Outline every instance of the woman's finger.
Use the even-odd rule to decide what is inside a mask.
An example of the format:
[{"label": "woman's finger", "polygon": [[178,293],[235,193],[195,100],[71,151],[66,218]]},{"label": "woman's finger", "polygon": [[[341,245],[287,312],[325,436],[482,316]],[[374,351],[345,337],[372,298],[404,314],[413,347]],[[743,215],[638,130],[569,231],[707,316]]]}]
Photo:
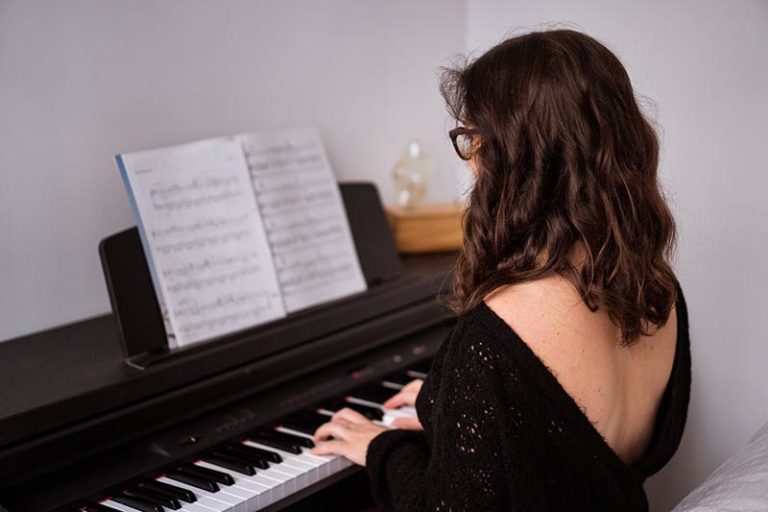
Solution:
[{"label": "woman's finger", "polygon": [[407,385],[403,387],[402,391],[416,392],[418,394],[423,384],[423,380],[421,379],[415,379],[407,384]]},{"label": "woman's finger", "polygon": [[316,441],[322,441],[329,437],[333,437],[335,439],[346,439],[347,426],[341,422],[329,422],[320,426],[315,432],[313,438]]},{"label": "woman's finger", "polygon": [[337,455],[346,456],[347,446],[344,441],[336,440],[317,442],[316,445],[309,451],[314,455]]},{"label": "woman's finger", "polygon": [[418,394],[417,392],[401,390],[400,392],[387,400],[383,405],[385,408],[392,409],[399,407],[403,405],[411,406],[415,404],[415,401]]},{"label": "woman's finger", "polygon": [[423,430],[423,427],[418,418],[397,418],[393,420],[392,424],[397,428],[409,430]]},{"label": "woman's finger", "polygon": [[334,413],[331,419],[332,422],[339,422],[343,420],[349,421],[349,422],[354,424],[369,423],[370,421],[369,419],[357,411],[346,407],[341,409]]}]

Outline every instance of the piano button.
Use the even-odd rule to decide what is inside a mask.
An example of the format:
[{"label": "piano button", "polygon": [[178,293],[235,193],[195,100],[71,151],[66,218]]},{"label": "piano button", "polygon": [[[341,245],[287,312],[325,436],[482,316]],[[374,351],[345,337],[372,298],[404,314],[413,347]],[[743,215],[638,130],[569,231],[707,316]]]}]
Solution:
[{"label": "piano button", "polygon": [[207,479],[182,471],[170,471],[165,475],[169,478],[177,482],[188,484],[202,490],[215,493],[219,491],[219,487],[215,481]]},{"label": "piano button", "polygon": [[311,448],[315,446],[313,440],[302,435],[291,434],[274,429],[270,429],[268,432],[273,435],[278,439],[283,439],[287,441],[292,443],[297,444],[303,447]]},{"label": "piano button", "polygon": [[278,433],[273,431],[267,432],[261,431],[263,432],[257,432],[250,435],[250,439],[258,442],[272,448],[277,448],[287,452],[296,454],[301,453],[301,449],[300,445],[284,437],[279,436]]},{"label": "piano button", "polygon": [[280,422],[282,426],[295,430],[309,434],[313,434],[322,424],[326,423],[330,420],[327,416],[319,414],[313,411],[304,411],[289,416],[285,418]]},{"label": "piano button", "polygon": [[148,481],[139,485],[139,486],[153,491],[178,500],[190,503],[195,502],[196,498],[194,493],[188,490],[175,486],[155,481]]},{"label": "piano button", "polygon": [[183,488],[195,493],[198,500],[194,503],[186,506],[191,508],[197,506],[206,508],[215,512],[225,512],[230,511],[233,506],[239,501],[218,491],[214,493],[199,488],[191,484],[172,479],[167,476],[157,478],[157,481]]},{"label": "piano button", "polygon": [[239,443],[230,445],[223,448],[224,453],[225,453],[231,457],[234,457],[250,464],[258,469],[265,469],[269,468],[269,462],[264,455],[259,455],[250,452],[243,446]]},{"label": "piano button", "polygon": [[164,512],[162,505],[141,497],[132,496],[125,494],[112,496],[111,499],[116,502],[140,511],[143,512]]},{"label": "piano button", "polygon": [[214,454],[203,457],[203,460],[216,466],[238,472],[247,475],[252,475],[256,473],[254,466],[243,460],[232,457],[220,452],[215,452]]},{"label": "piano button", "polygon": [[195,475],[227,486],[232,485],[234,481],[231,475],[221,470],[213,470],[201,467],[198,463],[186,463],[180,465],[178,469]]},{"label": "piano button", "polygon": [[232,446],[232,450],[240,453],[249,454],[255,457],[260,457],[270,462],[277,463],[282,462],[282,459],[278,453],[271,448],[265,449],[257,448],[249,445],[247,440],[243,442],[231,445]]},{"label": "piano button", "polygon": [[175,498],[141,487],[137,487],[123,491],[123,494],[148,500],[161,506],[173,510],[179,510],[181,507],[179,500]]}]

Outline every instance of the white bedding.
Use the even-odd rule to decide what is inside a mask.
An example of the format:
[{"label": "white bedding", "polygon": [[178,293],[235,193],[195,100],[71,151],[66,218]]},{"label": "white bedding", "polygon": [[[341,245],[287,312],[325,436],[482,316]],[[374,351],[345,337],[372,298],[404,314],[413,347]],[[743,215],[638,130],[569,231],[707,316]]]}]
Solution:
[{"label": "white bedding", "polygon": [[719,467],[698,487],[691,492],[672,512],[712,512],[716,511],[739,512],[768,512],[768,422],[761,429],[743,449],[728,459]]}]

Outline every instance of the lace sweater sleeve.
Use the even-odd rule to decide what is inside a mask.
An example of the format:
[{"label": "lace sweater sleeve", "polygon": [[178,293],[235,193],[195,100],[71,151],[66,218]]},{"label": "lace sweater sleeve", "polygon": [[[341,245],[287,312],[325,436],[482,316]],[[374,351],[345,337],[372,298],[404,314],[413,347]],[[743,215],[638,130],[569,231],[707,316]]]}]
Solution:
[{"label": "lace sweater sleeve", "polygon": [[393,430],[380,434],[370,444],[367,456],[367,467],[376,503],[387,512],[435,511],[508,510],[507,485],[503,459],[509,456],[509,446],[502,446],[500,432],[508,432],[501,414],[502,400],[498,393],[506,387],[500,381],[500,360],[487,343],[466,336],[465,329],[456,329],[437,357],[417,401],[419,416],[425,428],[424,432]]}]

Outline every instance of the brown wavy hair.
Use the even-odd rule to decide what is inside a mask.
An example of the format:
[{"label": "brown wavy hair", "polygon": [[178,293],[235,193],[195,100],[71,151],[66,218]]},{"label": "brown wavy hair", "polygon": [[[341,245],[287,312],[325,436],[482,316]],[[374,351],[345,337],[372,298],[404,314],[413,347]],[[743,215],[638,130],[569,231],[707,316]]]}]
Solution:
[{"label": "brown wavy hair", "polygon": [[478,133],[471,152],[478,170],[463,221],[464,243],[455,265],[451,306],[458,315],[478,305],[487,295],[502,286],[558,275],[570,280],[592,312],[602,307],[621,331],[623,345],[630,345],[655,327],[664,325],[676,300],[677,283],[669,262],[675,238],[675,223],[657,182],[659,144],[654,129],[638,107],[627,72],[615,55],[595,39],[570,29],[529,33],[506,40],[464,67],[443,70],[441,92],[454,119]]}]

